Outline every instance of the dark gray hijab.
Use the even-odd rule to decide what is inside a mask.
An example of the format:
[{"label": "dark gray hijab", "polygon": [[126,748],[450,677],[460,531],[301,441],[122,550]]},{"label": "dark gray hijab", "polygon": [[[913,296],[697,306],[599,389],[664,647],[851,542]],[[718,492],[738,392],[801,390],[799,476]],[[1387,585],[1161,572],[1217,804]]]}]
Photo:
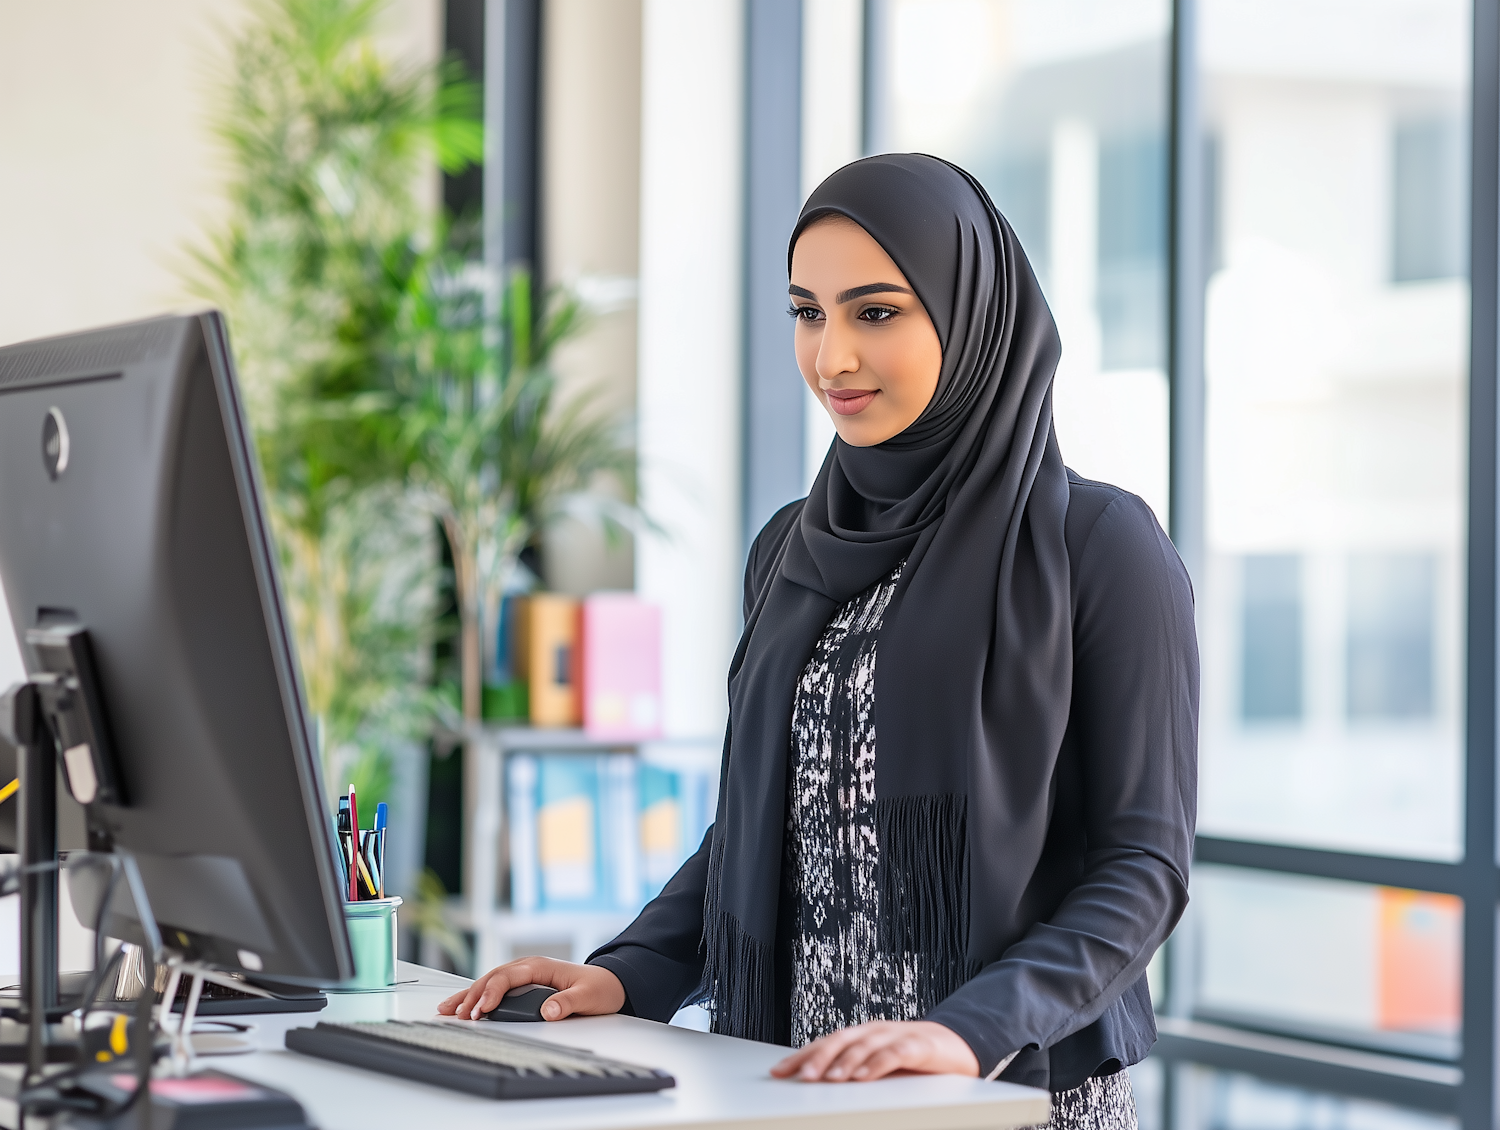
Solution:
[{"label": "dark gray hijab", "polygon": [[796,522],[776,545],[756,545],[750,567],[768,578],[757,593],[730,671],[730,719],[705,906],[705,995],[714,1007],[716,1031],[756,1039],[775,1039],[776,940],[793,692],[818,637],[838,606],[907,562],[882,628],[876,678],[876,801],[882,946],[923,955],[927,1007],[949,994],[1021,936],[1020,902],[1047,833],[1051,776],[1068,718],[1072,678],[1070,577],[1063,531],[1070,489],[1052,427],[1051,384],[1061,348],[1055,324],[1016,236],[975,179],[950,163],[920,154],[889,154],[858,161],[835,172],[808,198],[790,242],[817,218],[837,213],[856,222],[885,249],[909,281],[935,325],[944,357],[935,396],[918,420],[891,441],[862,449],[835,440]]}]

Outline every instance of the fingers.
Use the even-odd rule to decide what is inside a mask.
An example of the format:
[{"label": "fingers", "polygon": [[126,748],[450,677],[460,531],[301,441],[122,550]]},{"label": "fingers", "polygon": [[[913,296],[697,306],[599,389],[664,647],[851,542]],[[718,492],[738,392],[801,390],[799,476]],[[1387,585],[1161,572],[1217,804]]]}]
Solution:
[{"label": "fingers", "polygon": [[871,1029],[883,1022],[876,1022],[872,1024],[860,1025],[834,1032],[811,1043],[804,1048],[783,1060],[772,1069],[772,1073],[782,1078],[794,1075],[802,1081],[812,1081],[824,1078],[826,1070],[847,1047],[865,1037]]},{"label": "fingers", "polygon": [[548,1021],[560,1020],[572,1015],[589,1015],[593,1010],[589,1008],[589,993],[586,987],[578,986],[556,993],[544,1003],[541,1010],[543,1018]]},{"label": "fingers", "polygon": [[509,989],[529,983],[550,984],[554,975],[551,966],[565,964],[545,958],[527,958],[503,965],[476,979],[466,990],[454,994],[439,1004],[439,1014],[457,1016],[464,1019],[476,1019],[496,1007]]},{"label": "fingers", "polygon": [[[884,1077],[896,1071],[912,1067],[926,1054],[919,1041],[910,1037],[901,1037],[883,1045],[868,1048],[864,1060],[850,1067],[846,1077],[853,1081],[870,1081]],[[834,1070],[838,1070],[841,1065],[835,1064]]]},{"label": "fingers", "polygon": [[823,1073],[824,1080],[836,1082],[865,1077],[856,1073],[867,1070],[866,1065],[871,1058],[881,1051],[892,1051],[902,1039],[900,1030],[875,1029],[866,1033],[846,1046],[832,1061]]},{"label": "fingers", "polygon": [[498,1006],[507,992],[516,987],[534,983],[560,990],[543,1005],[543,1019],[559,1020],[569,1015],[594,1015],[618,1012],[625,1004],[624,988],[614,974],[600,967],[575,964],[542,957],[529,957],[502,965],[477,978],[468,988],[452,995],[439,1004],[438,1013],[465,1019],[477,1019]]},{"label": "fingers", "polygon": [[899,1070],[922,1070],[930,1056],[926,1042],[905,1023],[876,1021],[842,1030],[817,1040],[782,1060],[771,1069],[772,1075],[782,1078],[794,1077],[800,1081],[868,1081],[878,1079]]}]

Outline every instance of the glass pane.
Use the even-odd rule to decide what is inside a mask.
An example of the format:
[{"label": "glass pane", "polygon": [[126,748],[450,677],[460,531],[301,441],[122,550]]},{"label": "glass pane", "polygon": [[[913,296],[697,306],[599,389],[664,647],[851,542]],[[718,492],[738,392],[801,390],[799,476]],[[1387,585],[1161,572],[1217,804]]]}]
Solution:
[{"label": "glass pane", "polygon": [[1178,1088],[1175,1130],[1458,1130],[1458,1119],[1372,1101],[1285,1087],[1244,1075],[1191,1066],[1172,1067]]},{"label": "glass pane", "polygon": [[1166,258],[1168,0],[884,0],[872,5],[871,116],[872,151],[921,151],[952,159],[978,176],[1015,229],[1041,281],[1062,333],[1063,353],[1054,395],[1059,440],[1068,463],[1083,475],[1113,482],[1142,495],[1165,523],[1167,515]]},{"label": "glass pane", "polygon": [[1461,1017],[1461,966],[1462,902],[1453,896],[1201,864],[1193,875],[1193,906],[1199,937],[1195,1015],[1200,1018],[1264,1027],[1312,1038],[1329,1038],[1392,1051],[1447,1058],[1457,1057]]},{"label": "glass pane", "polygon": [[1340,0],[1203,0],[1201,9],[1212,270],[1207,293],[1207,563],[1198,586],[1203,655],[1201,832],[1440,860],[1460,855],[1465,406],[1468,333],[1466,154],[1470,12],[1467,0],[1410,0],[1371,7]]},{"label": "glass pane", "polygon": [[1164,1078],[1166,1066],[1163,1060],[1149,1058],[1128,1068],[1137,1112],[1137,1130],[1164,1130]]}]

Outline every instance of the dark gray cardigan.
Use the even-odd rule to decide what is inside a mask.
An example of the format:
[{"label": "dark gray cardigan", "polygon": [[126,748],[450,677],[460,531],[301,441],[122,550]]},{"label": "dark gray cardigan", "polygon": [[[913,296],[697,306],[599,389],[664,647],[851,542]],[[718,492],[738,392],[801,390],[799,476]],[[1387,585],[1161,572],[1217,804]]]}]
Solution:
[{"label": "dark gray cardigan", "polygon": [[[1070,495],[1065,534],[1071,569],[1075,677],[1070,718],[1053,777],[1051,820],[1027,891],[1028,921],[1018,923],[1020,938],[926,1016],[956,1031],[970,1044],[986,1073],[1012,1052],[1020,1052],[999,1077],[1060,1092],[1144,1058],[1157,1035],[1144,969],[1185,908],[1196,810],[1197,652],[1190,582],[1178,556],[1146,505],[1133,494],[1069,474]],[[624,932],[588,959],[619,976],[634,1015],[665,1021],[698,995],[703,966],[703,910],[710,840],[698,851]],[[767,581],[777,550],[800,512],[801,502],[785,507],[763,529],[750,553],[745,586],[747,610]]]}]

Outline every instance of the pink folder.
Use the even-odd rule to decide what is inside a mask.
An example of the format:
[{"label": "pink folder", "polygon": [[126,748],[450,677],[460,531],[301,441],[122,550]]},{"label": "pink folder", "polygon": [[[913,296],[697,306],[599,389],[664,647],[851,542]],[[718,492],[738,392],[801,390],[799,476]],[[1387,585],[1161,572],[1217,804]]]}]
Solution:
[{"label": "pink folder", "polygon": [[584,727],[590,738],[631,740],[661,737],[662,728],[661,673],[661,609],[628,593],[602,593],[587,597],[583,603],[582,628],[582,682]]}]

